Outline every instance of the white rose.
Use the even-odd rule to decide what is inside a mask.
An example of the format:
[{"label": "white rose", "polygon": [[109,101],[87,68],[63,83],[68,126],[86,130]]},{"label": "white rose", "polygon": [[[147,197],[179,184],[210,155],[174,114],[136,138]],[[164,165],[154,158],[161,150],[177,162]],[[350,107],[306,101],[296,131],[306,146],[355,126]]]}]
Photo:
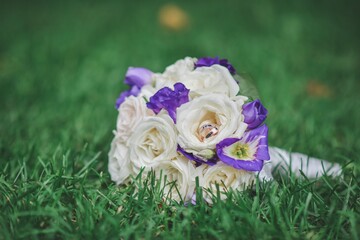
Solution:
[{"label": "white rose", "polygon": [[183,76],[190,72],[194,70],[195,64],[197,60],[196,58],[186,57],[186,58],[176,61],[174,64],[167,67],[163,74],[154,74],[153,76],[153,80],[155,83],[156,89],[158,89],[162,88],[166,86],[168,87],[172,87],[176,82],[182,82],[182,76]]},{"label": "white rose", "polygon": [[151,116],[155,114],[151,110],[146,107],[146,103],[142,96],[135,97],[130,95],[120,106],[118,110],[119,112],[117,120],[117,130],[119,141],[126,143],[127,141],[134,131],[139,123],[147,116]]},{"label": "white rose", "polygon": [[[226,195],[222,193],[225,193],[231,189],[240,191],[244,190],[254,183],[257,173],[236,169],[232,167],[221,162],[219,162],[213,166],[209,166],[204,164],[197,168],[197,174],[199,178],[199,185],[202,186],[205,191],[210,190],[216,197],[216,184],[219,185],[220,195],[221,200],[226,198]],[[211,203],[211,196],[210,192],[205,192],[204,198],[207,202]]]},{"label": "white rose", "polygon": [[[179,202],[181,199],[185,202],[189,201],[194,194],[195,186],[195,168],[192,162],[184,157],[178,156],[174,159],[169,161],[161,162],[155,170],[156,175],[158,179],[161,179],[161,183],[164,191],[164,196],[170,198]],[[166,174],[166,182],[164,181]]]},{"label": "white rose", "polygon": [[240,103],[232,101],[228,96],[219,94],[209,94],[197,98],[189,102],[184,104],[177,109],[177,122],[176,127],[179,133],[178,140],[179,145],[187,152],[195,154],[197,156],[208,159],[212,157],[217,143],[226,138],[233,137],[238,137],[242,136],[248,126],[243,121],[243,117],[241,114],[241,108]]},{"label": "white rose", "polygon": [[110,174],[112,182],[113,181],[117,183],[118,185],[126,183],[131,179],[129,178],[132,173],[131,163],[130,162],[128,149],[125,144],[121,142],[119,136],[115,131],[115,136],[111,144],[111,148],[110,151],[108,155],[109,161],[108,166],[108,170]]},{"label": "white rose", "polygon": [[145,168],[146,172],[156,167],[160,163],[164,161],[168,161],[177,156],[177,144],[176,140],[177,136],[173,121],[168,115],[161,111],[157,116],[144,118],[142,122],[137,125],[137,127],[131,136],[128,141],[129,145],[129,156],[131,160],[135,174],[139,173],[141,168]]},{"label": "white rose", "polygon": [[239,85],[235,80],[230,73],[228,69],[222,66],[216,64],[209,67],[201,67],[197,68],[193,71],[182,74],[180,80],[190,91],[190,97],[194,98],[198,96],[205,95],[213,93],[218,93],[227,95],[231,98],[236,96],[239,91]]},{"label": "white rose", "polygon": [[220,65],[216,64],[209,67],[200,67],[195,69],[195,63],[198,59],[187,57],[185,59],[179,60],[174,64],[167,67],[163,74],[153,74],[153,80],[156,84],[156,89],[159,89],[163,87],[171,87],[177,82],[183,83],[190,91],[190,97],[193,98],[211,93],[217,93],[224,94],[232,98],[238,94],[239,90],[239,85],[230,73],[228,69]]}]

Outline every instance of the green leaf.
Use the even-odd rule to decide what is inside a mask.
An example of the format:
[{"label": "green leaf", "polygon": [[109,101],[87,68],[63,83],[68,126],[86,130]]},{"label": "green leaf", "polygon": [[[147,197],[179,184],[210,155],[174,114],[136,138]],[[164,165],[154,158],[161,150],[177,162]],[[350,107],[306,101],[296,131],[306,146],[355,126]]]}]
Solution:
[{"label": "green leaf", "polygon": [[245,73],[240,73],[240,75],[236,74],[237,75],[234,75],[235,80],[237,80],[239,84],[240,90],[238,95],[241,95],[249,97],[249,101],[252,101],[260,98],[259,95],[258,91],[254,83],[253,84],[253,80],[249,74]]}]

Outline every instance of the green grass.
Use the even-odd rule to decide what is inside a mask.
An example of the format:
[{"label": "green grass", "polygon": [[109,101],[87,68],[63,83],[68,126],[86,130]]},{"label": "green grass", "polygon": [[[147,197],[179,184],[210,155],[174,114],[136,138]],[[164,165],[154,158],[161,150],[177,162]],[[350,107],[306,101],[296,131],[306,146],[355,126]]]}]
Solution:
[{"label": "green grass", "polygon": [[[271,4],[265,1],[248,2],[215,1],[205,2],[182,1],[178,3],[190,16],[191,26],[182,32],[173,32],[162,29],[157,22],[157,11],[166,2],[136,1],[124,3],[113,1],[102,3],[94,1],[52,3],[45,1],[27,2],[2,3],[0,14],[0,239],[43,238],[78,239],[92,238],[105,239],[134,238],[209,239],[359,239],[360,213],[359,161],[360,111],[360,54],[359,4],[354,1],[275,1]],[[122,79],[128,66],[142,66],[159,72],[173,62],[188,55],[196,57],[217,55],[228,58],[241,72],[250,72],[270,113],[267,122],[270,128],[269,141],[271,145],[306,153],[348,166],[343,178],[312,180],[278,176],[276,181],[264,185],[258,184],[251,190],[239,193],[230,193],[227,201],[216,201],[211,207],[200,201],[195,207],[181,204],[164,205],[159,186],[150,175],[147,183],[137,182],[127,187],[118,188],[111,182],[107,169],[107,156],[117,115],[113,105],[119,93],[125,88]],[[312,80],[329,87],[332,93],[329,97],[310,96],[306,90],[307,83]]]}]

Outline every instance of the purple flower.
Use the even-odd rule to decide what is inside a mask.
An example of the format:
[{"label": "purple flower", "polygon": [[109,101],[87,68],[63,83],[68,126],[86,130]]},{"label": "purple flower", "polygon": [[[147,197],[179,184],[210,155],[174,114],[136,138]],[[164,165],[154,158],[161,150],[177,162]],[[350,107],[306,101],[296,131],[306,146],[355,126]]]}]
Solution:
[{"label": "purple flower", "polygon": [[124,82],[130,86],[130,89],[125,91],[121,93],[116,101],[116,102],[115,106],[117,110],[123,102],[124,102],[127,97],[132,96],[137,96],[139,93],[141,88],[145,85],[150,83],[152,74],[153,74],[149,69],[143,68],[129,67],[126,73]]},{"label": "purple flower", "polygon": [[211,58],[213,57],[205,57],[198,59],[199,60],[195,63],[195,67],[202,67],[206,66],[208,67],[213,65],[216,64],[223,66],[229,70],[229,71],[232,75],[236,74],[236,71],[234,67],[229,63],[227,59],[219,59],[219,57]]},{"label": "purple flower", "polygon": [[136,96],[139,94],[140,90],[140,88],[138,88],[138,87],[134,85],[130,89],[125,91],[120,94],[116,101],[116,102],[115,106],[117,110],[123,102],[124,102],[127,97],[132,96]]},{"label": "purple flower", "polygon": [[189,101],[189,96],[188,98],[189,91],[190,90],[186,88],[184,84],[180,83],[176,83],[174,86],[174,90],[170,89],[169,87],[165,87],[161,89],[152,96],[147,104],[147,108],[151,109],[157,114],[163,109],[167,110],[167,111],[169,115],[173,120],[175,124],[176,122],[176,109],[183,104]]},{"label": "purple flower", "polygon": [[136,86],[139,88],[143,87],[145,85],[150,83],[151,79],[153,73],[149,70],[145,68],[135,67],[129,67],[126,74],[125,79],[125,83],[131,86]]},{"label": "purple flower", "polygon": [[194,154],[186,152],[185,150],[178,145],[177,150],[179,152],[183,155],[190,160],[192,160],[196,162],[198,166],[202,164],[207,164],[211,166],[215,165],[218,159],[217,159],[216,155],[210,159],[206,160],[194,155]]},{"label": "purple flower", "polygon": [[241,169],[249,171],[259,171],[262,169],[264,160],[269,160],[270,158],[268,150],[268,142],[267,138],[268,134],[268,128],[265,124],[255,129],[245,132],[242,138],[228,138],[223,140],[216,145],[217,154],[220,160],[225,163],[237,169]]},{"label": "purple flower", "polygon": [[253,129],[257,127],[262,124],[265,120],[267,116],[268,111],[267,110],[261,103],[259,99],[256,99],[255,101],[244,104],[242,108],[243,109],[242,113],[244,116],[244,122],[248,124],[248,129]]}]

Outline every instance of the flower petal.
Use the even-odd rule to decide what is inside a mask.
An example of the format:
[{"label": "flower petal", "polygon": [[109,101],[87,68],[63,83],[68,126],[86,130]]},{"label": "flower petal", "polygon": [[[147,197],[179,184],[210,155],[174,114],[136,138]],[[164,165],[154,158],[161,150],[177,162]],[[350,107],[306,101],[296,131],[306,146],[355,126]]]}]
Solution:
[{"label": "flower petal", "polygon": [[136,87],[138,86],[135,86],[135,85],[130,88],[130,89],[125,91],[120,94],[116,101],[115,107],[117,108],[115,109],[119,109],[120,105],[124,102],[127,97],[132,96],[137,96],[140,92],[140,88]]},{"label": "flower petal", "polygon": [[259,99],[255,99],[257,100],[250,102],[243,105],[242,109],[243,109],[242,113],[244,116],[244,122],[248,124],[248,129],[253,129],[261,125],[265,120],[267,116],[268,111],[267,110],[261,103]]},{"label": "flower petal", "polygon": [[186,152],[185,150],[178,145],[177,150],[179,152],[183,155],[190,160],[196,161],[197,165],[206,164],[211,166],[215,165],[217,161],[217,157],[215,155],[213,158],[206,160],[203,159],[194,155],[194,154]]},{"label": "flower petal", "polygon": [[208,67],[213,65],[216,64],[226,67],[232,75],[236,74],[236,71],[234,67],[229,63],[227,59],[219,59],[219,57],[211,58],[213,57],[205,57],[198,59],[198,60],[195,65],[196,69],[198,67],[202,67],[206,66]]},{"label": "flower petal", "polygon": [[268,128],[265,124],[256,129],[246,132],[242,138],[229,138],[225,139],[218,143],[216,147],[218,156],[221,161],[238,169],[242,169],[250,171],[259,171],[262,169],[264,160],[269,160],[270,158],[268,151],[267,137],[268,133]]},{"label": "flower petal", "polygon": [[152,96],[147,104],[147,107],[152,110],[157,114],[163,109],[167,110],[170,117],[173,119],[174,123],[176,123],[176,109],[182,105],[183,104],[189,101],[189,89],[186,88],[184,84],[180,83],[176,83],[174,86],[174,90],[172,90],[168,87],[165,87],[161,89]]},{"label": "flower petal", "polygon": [[150,83],[152,74],[153,74],[151,71],[145,68],[137,67],[129,67],[126,74],[125,79],[125,83],[131,86],[136,86],[139,88],[143,87],[145,85]]}]

